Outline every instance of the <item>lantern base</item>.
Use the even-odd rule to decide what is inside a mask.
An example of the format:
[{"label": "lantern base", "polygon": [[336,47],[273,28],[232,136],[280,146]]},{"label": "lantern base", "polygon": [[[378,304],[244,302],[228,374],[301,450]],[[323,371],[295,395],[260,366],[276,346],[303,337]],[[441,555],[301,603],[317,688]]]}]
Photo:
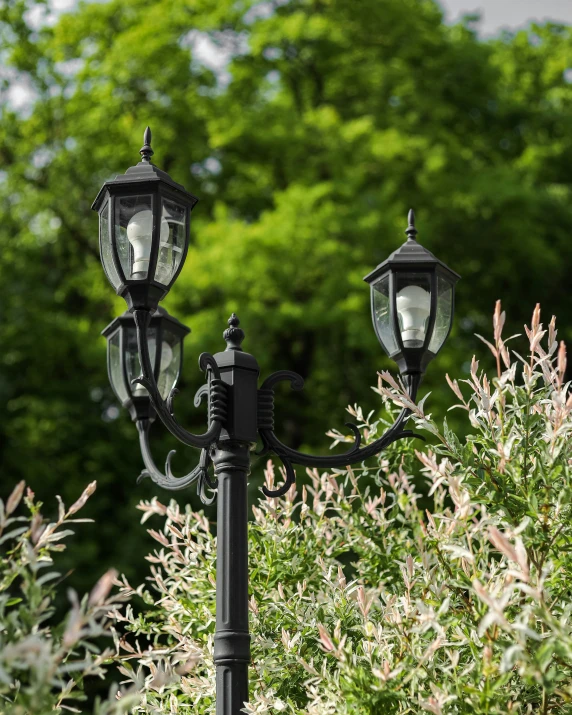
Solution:
[{"label": "lantern base", "polygon": [[129,312],[139,309],[147,310],[153,312],[157,309],[160,301],[166,295],[168,288],[154,281],[149,284],[143,281],[131,281],[126,285],[122,289],[118,294],[125,299]]}]

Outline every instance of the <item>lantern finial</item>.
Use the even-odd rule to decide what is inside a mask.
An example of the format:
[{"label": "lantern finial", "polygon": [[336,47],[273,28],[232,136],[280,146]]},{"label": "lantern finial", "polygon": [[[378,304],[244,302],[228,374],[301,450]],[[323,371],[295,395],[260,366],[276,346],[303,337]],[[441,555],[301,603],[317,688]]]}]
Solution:
[{"label": "lantern finial", "polygon": [[149,126],[147,126],[144,135],[144,146],[140,149],[140,153],[142,158],[142,162],[151,163],[151,156],[155,153],[151,147],[152,134]]},{"label": "lantern finial", "polygon": [[226,350],[242,350],[241,344],[245,337],[244,331],[239,327],[240,321],[234,312],[232,314],[228,321],[229,328],[224,331],[223,336],[227,344]]},{"label": "lantern finial", "polygon": [[416,240],[416,236],[418,232],[415,226],[415,215],[413,209],[410,209],[408,213],[408,226],[405,232],[408,237],[408,240]]}]

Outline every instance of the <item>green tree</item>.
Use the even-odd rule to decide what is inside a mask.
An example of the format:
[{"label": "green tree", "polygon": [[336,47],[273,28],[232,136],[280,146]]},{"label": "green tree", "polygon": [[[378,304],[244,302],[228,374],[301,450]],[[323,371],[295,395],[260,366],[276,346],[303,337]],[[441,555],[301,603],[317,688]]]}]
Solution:
[{"label": "green tree", "polygon": [[[377,369],[389,366],[373,336],[363,276],[401,242],[408,208],[416,208],[421,241],[464,276],[459,285],[457,319],[453,335],[427,376],[428,389],[445,370],[458,377],[466,372],[465,357],[499,292],[518,325],[537,299],[552,313],[568,287],[567,267],[572,259],[569,175],[572,36],[569,28],[549,24],[487,42],[479,41],[469,23],[448,27],[433,0],[299,0],[264,2],[217,0],[116,0],[86,3],[52,21],[38,22],[47,6],[34,0],[6,0],[0,9],[0,53],[7,71],[0,110],[0,283],[2,290],[0,334],[1,467],[4,480],[26,479],[43,497],[57,488],[67,499],[80,483],[97,476],[100,489],[89,507],[99,527],[75,554],[82,588],[95,561],[114,563],[133,575],[140,547],[127,505],[154,492],[150,485],[134,488],[140,462],[135,432],[126,415],[118,418],[105,373],[104,341],[97,334],[122,307],[105,281],[97,258],[96,219],[88,207],[103,180],[135,163],[144,126],[152,126],[157,163],[202,199],[195,211],[192,249],[167,306],[192,327],[185,367],[188,392],[201,383],[195,360],[202,349],[218,350],[227,314],[236,310],[248,335],[244,346],[258,356],[263,371],[293,368],[309,379],[302,396],[282,395],[277,422],[285,441],[310,448],[322,446],[337,409],[340,426],[347,402],[376,405],[369,388]],[[14,109],[8,90],[18,83],[31,89],[30,106]],[[181,398],[182,418],[197,429],[204,416]],[[205,48],[216,48],[227,64],[214,71],[205,59]],[[157,426],[157,455],[174,446]],[[183,470],[195,455],[178,455],[175,467]],[[572,306],[557,306],[565,326]]]}]

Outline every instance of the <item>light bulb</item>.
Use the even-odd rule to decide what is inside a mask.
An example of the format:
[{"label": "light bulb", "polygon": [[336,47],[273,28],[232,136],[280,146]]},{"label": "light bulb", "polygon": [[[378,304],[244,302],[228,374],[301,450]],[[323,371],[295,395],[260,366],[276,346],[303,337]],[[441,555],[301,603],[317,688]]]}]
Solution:
[{"label": "light bulb", "polygon": [[[145,278],[148,272],[152,241],[153,218],[153,214],[151,210],[145,209],[133,215],[129,221],[127,227],[127,237],[133,249],[133,255],[132,277]],[[161,223],[161,233],[160,240],[163,241],[167,240],[169,233],[169,226],[164,218]]]},{"label": "light bulb", "polygon": [[409,348],[418,348],[423,346],[425,335],[425,327],[426,321],[430,314],[431,301],[429,292],[416,285],[410,285],[398,291],[396,302],[398,313],[401,319],[401,334],[404,347]]},{"label": "light bulb", "polygon": [[[173,351],[171,347],[167,342],[163,342],[161,350],[161,356],[159,370],[159,381],[161,375],[170,365],[173,359]],[[156,339],[152,336],[148,341],[149,355],[152,368],[154,369],[155,365],[156,347]],[[141,384],[136,384],[133,388],[133,395],[136,397],[141,397],[147,395],[147,391]]]},{"label": "light bulb", "polygon": [[163,342],[161,350],[161,354],[160,365],[159,369],[160,373],[167,369],[170,365],[172,361],[173,357],[173,351],[171,347],[167,342]]}]

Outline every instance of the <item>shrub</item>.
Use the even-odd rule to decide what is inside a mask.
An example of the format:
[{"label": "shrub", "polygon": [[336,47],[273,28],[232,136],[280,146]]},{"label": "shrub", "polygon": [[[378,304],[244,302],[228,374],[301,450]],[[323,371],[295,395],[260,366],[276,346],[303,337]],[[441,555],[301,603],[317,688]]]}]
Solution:
[{"label": "shrub", "polygon": [[[440,430],[421,404],[412,407],[416,428],[430,433],[437,444],[420,448],[420,442],[398,442],[385,452],[376,466],[329,473],[308,470],[308,483],[280,500],[261,498],[253,508],[255,519],[250,528],[251,623],[253,642],[250,713],[362,714],[387,713],[468,713],[493,715],[572,712],[571,556],[572,394],[565,380],[566,358],[565,345],[557,343],[554,318],[544,330],[537,305],[527,333],[530,354],[525,358],[509,350],[501,334],[505,316],[496,304],[492,349],[497,373],[488,378],[473,359],[467,380],[447,379],[473,430],[461,441],[445,424]],[[142,702],[134,711],[214,713],[214,672],[212,656],[215,600],[215,540],[204,514],[154,499],[140,504],[144,521],[157,515],[163,519],[162,530],[150,530],[160,547],[148,557],[152,567],[149,584],[133,589],[123,578],[122,595],[140,597],[148,607],[136,616],[131,606],[118,619],[132,634],[119,640],[121,670],[133,683],[143,677]],[[400,384],[383,373],[376,389],[388,409],[410,404]],[[366,439],[373,439],[386,425],[352,408]],[[274,466],[267,464],[267,483],[274,483]]]},{"label": "shrub", "polygon": [[[46,522],[41,513],[42,504],[35,501],[33,492],[21,481],[15,488],[5,504],[0,502],[0,712],[7,715],[41,715],[66,711],[81,712],[74,704],[84,700],[83,683],[87,677],[103,677],[105,661],[109,659],[114,649],[100,650],[98,643],[102,636],[111,637],[111,616],[121,600],[110,594],[116,575],[112,570],[103,575],[90,594],[81,600],[70,590],[71,611],[61,623],[54,620],[54,598],[61,574],[53,570],[52,555],[65,549],[63,540],[74,533],[67,527],[71,524],[89,520],[74,517],[95,490],[95,482],[89,485],[77,501],[67,511],[60,497],[57,521]],[[99,715],[118,715],[139,699],[133,694],[125,694],[121,701],[110,700],[96,703],[95,712]],[[28,515],[18,517],[17,510],[23,500]]]}]

